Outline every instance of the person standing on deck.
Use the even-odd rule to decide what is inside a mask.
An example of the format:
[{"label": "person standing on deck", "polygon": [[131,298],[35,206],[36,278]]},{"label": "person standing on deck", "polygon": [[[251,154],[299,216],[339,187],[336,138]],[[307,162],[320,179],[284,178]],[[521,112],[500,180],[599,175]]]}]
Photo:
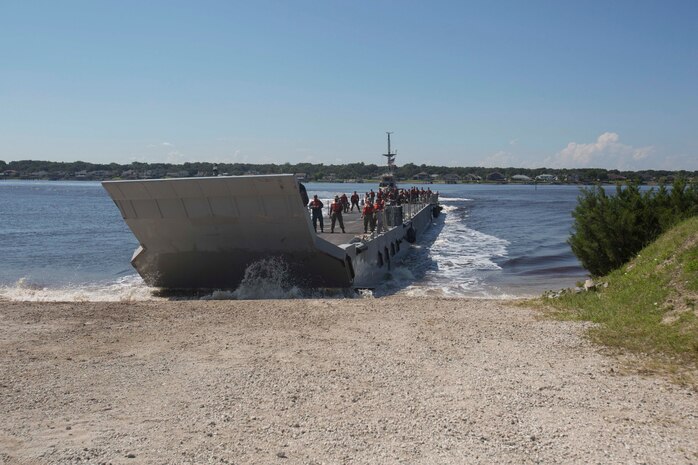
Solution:
[{"label": "person standing on deck", "polygon": [[343,209],[343,213],[348,213],[349,211],[349,201],[347,196],[344,192],[340,198]]},{"label": "person standing on deck", "polygon": [[375,224],[374,209],[373,205],[368,199],[365,203],[362,214],[363,221],[364,227],[364,233],[368,232],[369,225],[371,232],[373,232],[375,228]]},{"label": "person standing on deck", "polygon": [[331,221],[331,233],[334,233],[335,225],[338,220],[342,233],[345,233],[345,229],[344,227],[342,214],[343,206],[339,197],[340,196],[336,196],[333,202],[330,207]]},{"label": "person standing on deck", "polygon": [[355,205],[357,209],[357,211],[361,211],[361,210],[359,206],[359,196],[355,190],[353,194],[350,198],[351,202],[351,210],[353,213],[354,207]]},{"label": "person standing on deck", "polygon": [[320,224],[321,232],[324,232],[323,217],[322,210],[324,206],[323,202],[319,200],[317,195],[314,195],[313,200],[309,204],[310,209],[311,207],[313,226],[315,231],[317,234],[317,225],[318,219]]},{"label": "person standing on deck", "polygon": [[374,206],[375,214],[375,221],[377,233],[379,234],[383,231],[384,217],[384,203],[382,199],[377,199]]}]

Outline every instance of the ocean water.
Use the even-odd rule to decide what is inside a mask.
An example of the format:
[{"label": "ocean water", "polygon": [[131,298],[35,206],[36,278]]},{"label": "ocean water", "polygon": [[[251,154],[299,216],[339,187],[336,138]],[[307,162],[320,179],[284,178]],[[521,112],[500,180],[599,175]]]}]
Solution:
[{"label": "ocean water", "polygon": [[[433,228],[412,249],[402,265],[396,267],[381,286],[369,295],[376,296],[395,294],[461,297],[505,297],[537,295],[546,290],[573,286],[587,275],[566,244],[572,222],[571,215],[579,190],[576,186],[534,185],[457,185],[430,185],[440,192],[445,213],[435,220]],[[0,299],[54,301],[145,300],[162,298],[144,283],[129,263],[137,242],[121,218],[118,210],[98,182],[2,181],[0,185]],[[278,297],[300,297],[309,295],[294,288],[283,288],[283,278],[274,283],[263,283],[252,278],[239,289],[217,292],[203,298],[252,298],[270,295],[269,286],[281,286],[282,292],[271,293]],[[309,194],[329,198],[340,192],[364,192],[374,186],[367,184],[311,184],[306,184]]]}]

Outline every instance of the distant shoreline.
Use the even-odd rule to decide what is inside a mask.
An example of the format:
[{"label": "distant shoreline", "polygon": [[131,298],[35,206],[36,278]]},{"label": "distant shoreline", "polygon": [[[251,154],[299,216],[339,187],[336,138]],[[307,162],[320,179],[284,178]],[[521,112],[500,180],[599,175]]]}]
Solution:
[{"label": "distant shoreline", "polygon": [[[302,182],[363,182],[368,183],[377,182],[386,171],[387,167],[363,162],[340,165],[333,165],[302,163],[264,164],[195,162],[178,164],[133,162],[128,164],[109,163],[101,164],[78,161],[72,162],[60,162],[25,160],[7,162],[0,160],[0,179],[90,181],[200,177],[220,175],[256,175],[293,174]],[[496,184],[571,184],[575,185],[612,184],[629,181],[645,184],[671,183],[677,177],[698,180],[698,171],[666,170],[623,171],[598,168],[579,168],[563,169],[542,167],[538,168],[496,167],[461,167],[418,165],[408,163],[395,167],[394,174],[399,182],[410,184],[475,184],[479,183]]]},{"label": "distant shoreline", "polygon": [[[529,182],[507,181],[490,181],[486,180],[478,181],[465,181],[447,182],[442,180],[432,181],[428,181],[412,179],[398,181],[404,185],[513,185],[528,185],[535,186],[558,185],[579,186],[581,187],[598,185],[599,184],[612,186],[618,184],[619,181],[612,181],[590,183],[576,182]],[[128,179],[116,178],[62,178],[58,179],[52,178],[0,177],[0,181],[53,182],[88,182],[119,181],[136,180],[132,178]],[[369,185],[378,184],[380,180],[374,179],[366,179],[361,181],[353,180],[303,180],[302,183],[331,184],[365,184]],[[652,186],[658,186],[661,182],[653,181],[640,183],[641,185]],[[187,179],[185,178],[174,178],[167,177],[163,178],[136,178],[139,179]]]}]

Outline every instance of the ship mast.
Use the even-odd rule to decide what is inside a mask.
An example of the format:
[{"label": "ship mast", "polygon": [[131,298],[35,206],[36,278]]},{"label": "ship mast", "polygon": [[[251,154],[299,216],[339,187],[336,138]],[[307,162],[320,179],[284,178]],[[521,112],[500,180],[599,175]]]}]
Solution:
[{"label": "ship mast", "polygon": [[390,137],[393,132],[386,132],[387,136],[388,149],[388,153],[382,155],[387,157],[388,171],[388,172],[392,174],[394,166],[394,161],[396,156],[396,152],[394,153],[391,152],[391,139]]}]

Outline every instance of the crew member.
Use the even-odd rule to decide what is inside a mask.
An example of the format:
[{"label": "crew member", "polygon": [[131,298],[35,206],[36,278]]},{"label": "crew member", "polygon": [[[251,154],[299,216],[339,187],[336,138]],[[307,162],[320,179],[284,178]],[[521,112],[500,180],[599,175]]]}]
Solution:
[{"label": "crew member", "polygon": [[331,223],[331,233],[334,233],[335,226],[336,222],[339,222],[339,225],[343,233],[345,232],[342,215],[343,207],[339,196],[335,196],[334,202],[330,205]]},{"label": "crew member", "polygon": [[368,199],[365,203],[363,210],[362,215],[364,226],[364,233],[368,233],[369,225],[372,233],[375,228],[375,224],[374,209],[373,205]]},{"label": "crew member", "polygon": [[361,210],[359,206],[359,196],[355,190],[354,192],[350,198],[351,202],[351,210],[353,213],[354,207],[355,205],[357,209],[357,211],[361,211]]},{"label": "crew member", "polygon": [[313,200],[309,204],[310,209],[311,207],[313,226],[316,233],[317,231],[317,225],[318,219],[320,224],[321,232],[324,232],[323,218],[322,214],[322,210],[324,206],[323,202],[319,200],[317,195],[314,195]]},{"label": "crew member", "polygon": [[382,199],[377,199],[374,205],[374,210],[375,222],[378,235],[383,231],[384,209],[384,203]]},{"label": "crew member", "polygon": [[340,198],[343,209],[343,213],[348,213],[349,211],[349,201],[347,196],[344,192]]}]

